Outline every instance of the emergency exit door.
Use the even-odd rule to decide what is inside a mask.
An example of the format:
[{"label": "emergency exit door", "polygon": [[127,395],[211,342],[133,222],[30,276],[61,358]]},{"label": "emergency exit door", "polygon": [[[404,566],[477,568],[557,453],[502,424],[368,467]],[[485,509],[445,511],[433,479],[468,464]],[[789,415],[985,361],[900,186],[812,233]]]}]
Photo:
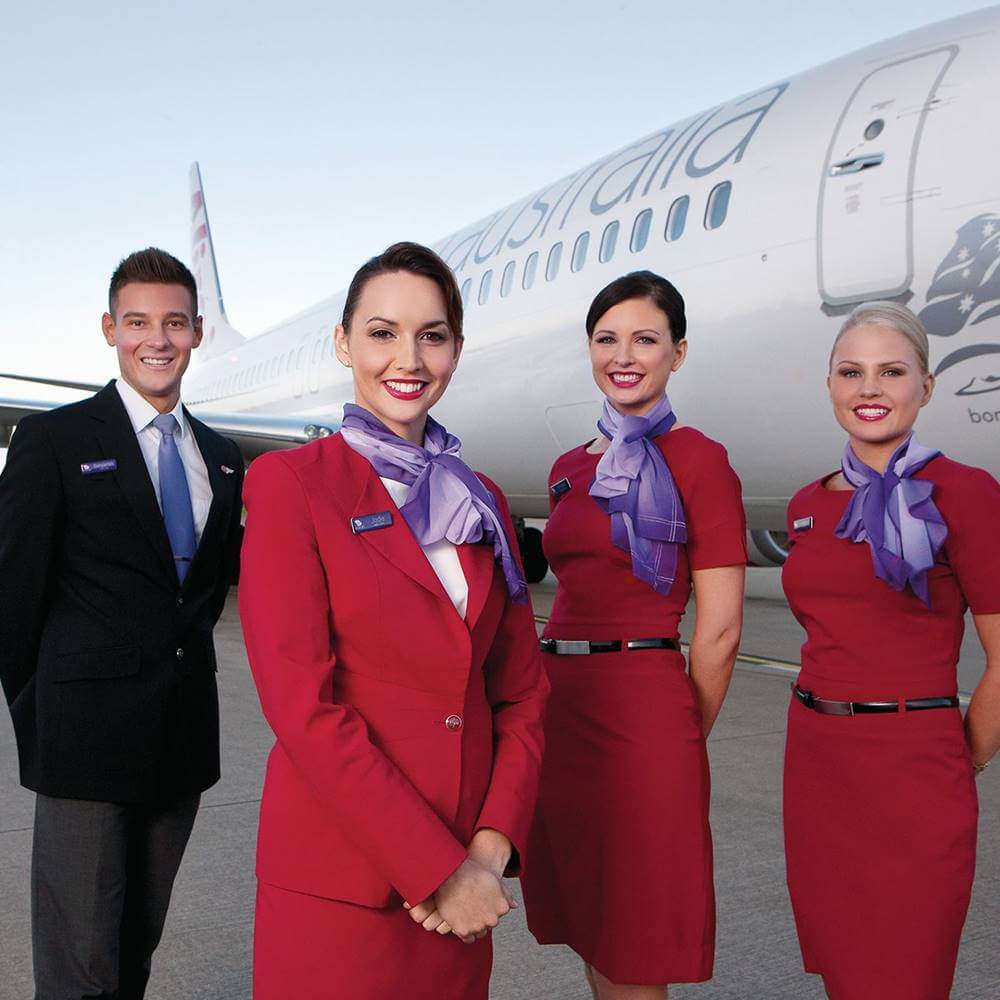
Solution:
[{"label": "emergency exit door", "polygon": [[827,154],[820,191],[818,247],[818,288],[825,303],[838,305],[897,295],[908,289],[913,274],[912,223],[912,191],[919,141],[929,105],[941,80],[958,51],[951,46],[892,62],[870,72],[857,86],[840,119]]}]

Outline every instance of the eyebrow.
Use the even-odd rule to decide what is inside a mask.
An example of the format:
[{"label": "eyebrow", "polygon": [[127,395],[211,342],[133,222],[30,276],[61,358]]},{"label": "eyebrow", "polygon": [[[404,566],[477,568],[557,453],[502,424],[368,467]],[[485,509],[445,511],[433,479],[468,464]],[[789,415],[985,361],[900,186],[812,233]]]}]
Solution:
[{"label": "eyebrow", "polygon": [[[122,314],[122,319],[132,318],[149,319],[149,314],[137,311],[129,311]],[[186,313],[179,311],[175,311],[165,314],[165,318],[169,319],[178,317],[187,320],[191,318]]]},{"label": "eyebrow", "polygon": [[[890,361],[882,361],[877,363],[877,367],[883,367],[895,365],[897,366],[910,367],[909,363],[901,360],[894,360]],[[838,365],[847,364],[851,364],[857,366],[862,366],[861,362],[854,361],[846,359],[842,359],[836,362]]]},{"label": "eyebrow", "polygon": [[[631,336],[648,333],[652,333],[662,337],[664,332],[651,328],[641,328],[631,332]],[[617,334],[617,331],[609,329],[598,329],[594,335],[605,333]]]},{"label": "eyebrow", "polygon": [[[387,318],[379,316],[372,316],[366,322],[369,324],[375,322],[390,326],[396,327],[400,326],[397,322]],[[433,320],[421,325],[420,329],[424,329],[435,326],[448,326],[447,321],[443,319]]]}]

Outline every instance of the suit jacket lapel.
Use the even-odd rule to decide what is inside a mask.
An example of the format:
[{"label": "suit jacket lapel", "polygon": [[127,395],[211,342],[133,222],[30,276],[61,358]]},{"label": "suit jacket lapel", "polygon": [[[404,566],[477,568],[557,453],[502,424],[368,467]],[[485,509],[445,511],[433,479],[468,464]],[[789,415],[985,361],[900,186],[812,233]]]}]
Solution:
[{"label": "suit jacket lapel", "polygon": [[466,615],[466,622],[471,632],[474,627],[484,607],[492,585],[496,565],[492,545],[482,543],[457,546],[459,557],[469,588]]},{"label": "suit jacket lapel", "polygon": [[352,519],[386,511],[392,513],[392,524],[388,527],[358,533],[359,537],[400,570],[454,609],[450,599],[416,539],[372,467],[364,457],[356,456],[367,470],[360,493],[352,511]]},{"label": "suit jacket lapel", "polygon": [[203,554],[208,550],[218,531],[229,523],[229,518],[234,500],[236,476],[222,472],[222,466],[227,458],[216,435],[199,421],[193,418],[185,407],[185,417],[198,445],[199,450],[205,463],[212,492],[212,500],[207,518],[193,562],[185,579],[185,585],[194,575],[195,568],[207,557]]},{"label": "suit jacket lapel", "polygon": [[176,570],[172,552],[163,519],[145,461],[129,416],[112,381],[94,397],[94,406],[91,413],[96,422],[96,434],[106,458],[115,458],[117,465],[114,476],[164,569],[176,580]]}]

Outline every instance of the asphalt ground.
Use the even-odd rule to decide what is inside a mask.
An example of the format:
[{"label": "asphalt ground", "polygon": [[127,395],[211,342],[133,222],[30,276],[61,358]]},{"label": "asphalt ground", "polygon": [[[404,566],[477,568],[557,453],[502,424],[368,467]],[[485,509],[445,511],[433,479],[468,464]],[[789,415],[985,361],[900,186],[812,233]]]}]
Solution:
[{"label": "asphalt ground", "polygon": [[[774,571],[752,571],[742,650],[730,695],[709,743],[713,778],[712,824],[714,833],[718,911],[716,974],[711,983],[674,987],[671,999],[818,1000],[825,995],[817,979],[802,972],[785,884],[780,821],[780,780],[787,702],[802,634],[779,595]],[[250,997],[250,950],[254,894],[253,853],[261,780],[272,737],[261,715],[246,660],[233,594],[217,629],[223,741],[223,779],[207,793],[176,885],[164,938],[154,960],[148,1000],[243,1000]],[[33,796],[19,787],[10,718],[0,714],[0,999],[27,1000],[32,996],[28,882]],[[1000,953],[995,944],[1000,921],[1000,769],[990,769],[979,781],[981,811],[978,872],[952,997],[958,1000],[996,1000],[1000,995]],[[491,996],[496,1000],[590,1000],[577,957],[566,948],[535,945],[520,910],[507,917],[495,933],[496,957]],[[984,662],[971,633],[963,650],[959,684],[966,693],[972,689]],[[553,590],[551,580],[532,588],[537,616],[548,614]]]}]

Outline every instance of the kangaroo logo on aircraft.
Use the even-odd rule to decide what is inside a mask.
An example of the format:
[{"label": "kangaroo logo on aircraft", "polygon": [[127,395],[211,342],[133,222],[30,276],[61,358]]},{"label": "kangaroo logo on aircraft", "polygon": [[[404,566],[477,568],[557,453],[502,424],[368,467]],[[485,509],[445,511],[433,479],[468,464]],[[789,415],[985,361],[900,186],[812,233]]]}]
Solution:
[{"label": "kangaroo logo on aircraft", "polygon": [[[958,229],[953,247],[938,266],[926,295],[927,303],[918,315],[931,336],[952,337],[964,329],[1000,315],[1000,215],[988,213],[978,215]],[[954,394],[961,396],[976,395],[1000,390],[1000,343],[985,343],[960,348],[950,353],[939,362],[934,372],[935,377],[959,364],[974,358],[993,355],[996,362],[995,374],[975,375]]]}]

